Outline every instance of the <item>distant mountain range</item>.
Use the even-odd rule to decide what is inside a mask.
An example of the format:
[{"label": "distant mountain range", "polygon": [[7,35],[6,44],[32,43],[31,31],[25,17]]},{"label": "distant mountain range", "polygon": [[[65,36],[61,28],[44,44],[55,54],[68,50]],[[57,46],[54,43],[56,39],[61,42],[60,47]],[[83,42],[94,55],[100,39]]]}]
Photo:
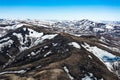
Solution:
[{"label": "distant mountain range", "polygon": [[31,19],[25,20],[14,20],[0,19],[0,80],[119,80],[120,78],[120,23],[118,22],[96,22],[85,19],[81,20],[71,21],[54,21],[50,20],[48,21],[30,20]]}]

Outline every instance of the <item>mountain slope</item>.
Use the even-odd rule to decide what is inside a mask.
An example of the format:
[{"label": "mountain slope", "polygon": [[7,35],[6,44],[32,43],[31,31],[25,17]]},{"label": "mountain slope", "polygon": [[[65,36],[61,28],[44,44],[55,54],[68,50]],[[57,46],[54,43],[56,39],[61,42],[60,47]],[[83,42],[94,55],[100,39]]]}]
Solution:
[{"label": "mountain slope", "polygon": [[0,38],[0,69],[0,79],[3,80],[119,80],[120,72],[119,68],[120,54],[109,49],[102,45],[107,45],[100,41],[98,40],[100,39],[94,36],[87,36],[75,37],[75,36],[64,33],[57,33],[51,32],[51,29],[44,27],[40,27],[28,25],[24,25],[14,30],[4,36]]}]

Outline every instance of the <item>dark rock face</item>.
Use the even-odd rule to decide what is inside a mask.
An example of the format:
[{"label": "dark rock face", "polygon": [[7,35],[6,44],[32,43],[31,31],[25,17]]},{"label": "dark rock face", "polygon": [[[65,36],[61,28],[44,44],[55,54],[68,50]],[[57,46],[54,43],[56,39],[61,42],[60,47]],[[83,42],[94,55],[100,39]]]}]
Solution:
[{"label": "dark rock face", "polygon": [[[115,69],[108,66],[107,67],[106,63],[101,61],[98,57],[93,54],[95,52],[91,52],[87,50],[94,46],[98,47],[100,49],[98,50],[103,50],[108,52],[119,57],[120,55],[120,54],[115,53],[109,49],[105,48],[106,47],[99,45],[102,44],[106,45],[105,44],[101,42],[94,36],[85,36],[77,37],[64,33],[59,33],[59,34],[48,31],[50,29],[46,28],[39,28],[32,26],[23,26],[9,33],[0,39],[1,48],[0,55],[0,80],[119,80],[119,74],[117,74],[111,69]],[[85,48],[85,43],[90,45],[91,46]],[[119,67],[114,64],[113,67]],[[107,62],[111,65],[113,63]],[[109,67],[111,71],[107,68]],[[118,70],[115,71],[119,71],[119,68]]]}]

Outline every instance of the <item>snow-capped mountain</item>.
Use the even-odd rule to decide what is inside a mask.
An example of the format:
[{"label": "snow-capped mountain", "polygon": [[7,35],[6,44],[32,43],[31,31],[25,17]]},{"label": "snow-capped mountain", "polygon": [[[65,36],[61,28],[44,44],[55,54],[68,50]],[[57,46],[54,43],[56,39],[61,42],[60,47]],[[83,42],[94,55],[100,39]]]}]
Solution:
[{"label": "snow-capped mountain", "polygon": [[[14,25],[12,21],[13,20],[1,20],[0,26],[1,30],[0,45],[0,80],[119,80],[120,78],[120,48],[119,25],[117,25],[117,26],[104,23],[99,23],[87,20],[83,19],[85,20],[75,21],[44,21],[46,22],[35,20],[14,20]],[[3,26],[3,23],[8,25]],[[115,32],[118,31],[117,33]]]},{"label": "snow-capped mountain", "polygon": [[77,21],[73,21],[63,22],[65,21],[61,22],[58,22],[54,24],[53,23],[53,28],[56,28],[54,29],[58,28],[57,32],[58,31],[60,30],[58,29],[62,29],[59,31],[61,31],[73,34],[79,34],[84,35],[82,34],[89,35],[93,35],[104,34],[108,34],[106,33],[113,35],[111,36],[115,36],[119,37],[119,34],[116,34],[120,32],[118,28],[120,28],[120,24],[119,27],[117,24],[116,26],[111,24],[99,23],[91,21],[84,19],[83,20]]}]

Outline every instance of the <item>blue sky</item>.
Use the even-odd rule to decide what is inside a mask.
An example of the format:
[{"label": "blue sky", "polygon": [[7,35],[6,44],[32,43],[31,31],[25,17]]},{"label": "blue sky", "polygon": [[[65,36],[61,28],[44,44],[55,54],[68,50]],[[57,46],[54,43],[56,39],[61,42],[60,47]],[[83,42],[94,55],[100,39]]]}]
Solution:
[{"label": "blue sky", "polygon": [[24,19],[28,18],[33,19],[50,19],[55,20],[53,19],[66,20],[77,20],[82,19],[99,20],[111,20],[109,21],[116,20],[120,20],[120,0],[0,0],[0,18],[7,18],[20,19]]}]

